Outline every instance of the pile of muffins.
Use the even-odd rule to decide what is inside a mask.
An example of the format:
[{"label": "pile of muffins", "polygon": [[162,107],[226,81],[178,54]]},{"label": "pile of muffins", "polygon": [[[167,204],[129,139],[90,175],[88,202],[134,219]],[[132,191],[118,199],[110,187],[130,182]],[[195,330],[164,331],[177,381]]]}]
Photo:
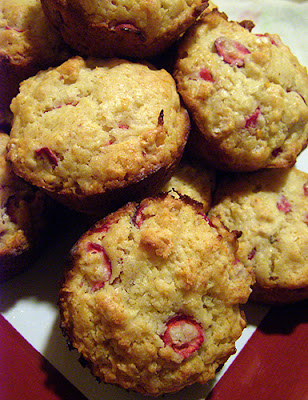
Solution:
[{"label": "pile of muffins", "polygon": [[269,304],[293,303],[308,298],[308,175],[294,167],[298,156],[308,144],[308,72],[275,33],[255,34],[252,21],[232,21],[212,3],[205,0],[132,1],[110,0],[3,0],[0,12],[0,63],[1,85],[0,121],[1,129],[1,205],[0,280],[8,279],[31,263],[20,261],[24,254],[38,253],[39,239],[46,228],[46,216],[52,201],[73,212],[75,219],[87,215],[96,221],[73,246],[65,262],[59,297],[61,328],[72,348],[77,349],[94,376],[99,380],[152,396],[177,391],[196,382],[206,383],[236,350],[235,344],[246,324],[241,305],[249,300]]}]

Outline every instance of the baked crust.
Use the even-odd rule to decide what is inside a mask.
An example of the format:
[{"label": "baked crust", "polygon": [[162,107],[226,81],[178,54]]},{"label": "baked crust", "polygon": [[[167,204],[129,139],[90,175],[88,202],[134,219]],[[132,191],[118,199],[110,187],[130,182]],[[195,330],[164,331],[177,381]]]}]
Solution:
[{"label": "baked crust", "polygon": [[307,188],[308,174],[294,168],[288,169],[263,170],[248,174],[228,175],[218,182],[214,201],[214,205],[208,215],[217,215],[230,230],[238,230],[241,234],[238,239],[239,245],[237,256],[245,265],[255,268],[256,280],[250,300],[272,304],[295,302],[308,297],[308,265],[307,261],[308,249],[307,221],[308,193]]},{"label": "baked crust", "polygon": [[226,15],[215,10],[204,14],[196,24],[186,32],[180,44],[174,71],[178,89],[192,117],[193,127],[188,146],[191,153],[197,157],[205,159],[209,164],[219,169],[229,171],[251,171],[263,168],[284,168],[293,166],[299,153],[307,146],[308,134],[308,76],[306,68],[301,65],[287,46],[283,44],[279,36],[274,34],[254,34],[248,22],[238,23],[227,19]]},{"label": "baked crust", "polygon": [[48,193],[65,204],[80,211],[95,213],[113,205],[113,209],[133,198],[138,198],[141,193],[155,189],[169,178],[181,157],[188,137],[190,125],[188,113],[182,105],[172,76],[164,70],[157,70],[150,64],[133,63],[125,60],[114,59],[108,60],[86,59],[75,57],[58,67],[43,71],[22,83],[19,94],[12,102],[11,107],[14,117],[8,148],[8,159],[12,164],[15,173]]},{"label": "baked crust", "polygon": [[0,126],[5,127],[8,131],[10,126],[12,117],[9,107],[13,97],[17,95],[20,82],[37,73],[39,70],[60,64],[67,59],[73,54],[72,50],[67,46],[60,35],[48,21],[42,9],[40,0],[2,0],[0,7],[0,89],[1,93],[0,100]]},{"label": "baked crust", "polygon": [[0,283],[19,273],[29,266],[39,253],[39,246],[42,242],[42,238],[47,229],[47,223],[48,207],[45,195],[16,176],[8,164],[5,159],[6,148],[9,138],[7,134],[0,132],[0,219]]},{"label": "baked crust", "polygon": [[98,57],[120,57],[147,58],[161,53],[175,41],[188,27],[192,25],[207,6],[207,0],[181,1],[177,0],[161,2],[156,0],[150,2],[143,0],[137,2],[123,1],[112,1],[108,0],[87,2],[83,0],[68,1],[58,0],[54,1],[42,0],[42,6],[48,18],[59,30],[66,42],[79,51],[82,55]]},{"label": "baked crust", "polygon": [[[72,249],[59,296],[62,330],[72,346],[79,351],[94,375],[104,382],[116,384],[128,389],[156,396],[164,393],[176,391],[195,382],[204,383],[213,378],[217,368],[235,352],[235,341],[240,335],[246,324],[238,303],[246,303],[250,293],[250,286],[254,281],[251,272],[235,259],[236,235],[227,231],[217,219],[209,221],[200,210],[199,204],[186,197],[174,198],[168,193],[152,198],[146,198],[140,203],[130,203],[97,223],[81,237]],[[178,337],[179,343],[173,338]]]},{"label": "baked crust", "polygon": [[208,212],[212,204],[212,198],[216,182],[216,171],[210,168],[206,168],[203,164],[184,156],[171,177],[163,187],[159,187],[159,192],[172,192],[173,195],[179,194],[179,196],[187,196],[200,204],[204,213]]}]

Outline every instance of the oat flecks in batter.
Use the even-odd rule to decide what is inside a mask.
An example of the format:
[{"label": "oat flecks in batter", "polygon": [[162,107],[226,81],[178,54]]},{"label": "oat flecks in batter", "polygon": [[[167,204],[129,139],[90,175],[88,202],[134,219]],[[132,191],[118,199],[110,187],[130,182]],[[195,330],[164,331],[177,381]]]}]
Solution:
[{"label": "oat flecks in batter", "polygon": [[78,0],[58,1],[42,0],[42,4],[46,14],[50,20],[59,30],[64,38],[71,46],[87,56],[104,57],[132,57],[141,59],[162,53],[167,48],[189,27],[193,24],[208,4],[208,0],[141,0],[137,1],[117,0],[96,0],[92,1]]},{"label": "oat flecks in batter", "polygon": [[[195,382],[204,383],[213,378],[219,365],[223,364],[235,350],[234,344],[246,325],[238,304],[245,303],[250,295],[250,287],[254,280],[250,270],[245,268],[235,257],[236,236],[225,229],[215,217],[211,223],[201,212],[199,206],[185,198],[175,198],[168,194],[143,200],[141,204],[131,203],[99,222],[81,237],[72,250],[71,257],[60,294],[61,326],[66,336],[87,361],[93,374],[105,382],[118,384],[125,388],[152,395],[176,391]],[[89,254],[88,242],[103,247],[112,267],[111,277],[99,289],[96,283],[101,281],[100,272],[103,264],[101,254]]]},{"label": "oat flecks in batter", "polygon": [[84,60],[80,57],[74,57],[56,68],[43,71],[22,83],[19,94],[13,101],[11,107],[14,117],[8,156],[16,173],[32,183],[62,197],[66,196],[73,203],[75,197],[85,198],[117,189],[145,179],[159,170],[171,168],[181,156],[186,142],[189,129],[189,119],[186,110],[182,107],[172,76],[164,70],[156,70],[153,66],[116,59],[106,61],[93,59]]},{"label": "oat flecks in batter", "polygon": [[163,191],[174,191],[179,193],[182,195],[186,195],[202,204],[204,212],[208,212],[212,202],[212,194],[215,188],[216,174],[214,170],[210,168],[207,168],[200,163],[192,160],[182,159],[178,167],[170,179],[163,187],[158,190]]},{"label": "oat flecks in batter", "polygon": [[308,139],[308,75],[306,70],[276,34],[255,34],[249,29],[236,22],[229,21],[224,14],[214,11],[204,15],[185,35],[179,47],[174,73],[178,88],[196,126],[190,137],[189,148],[193,154],[204,159],[211,165],[221,169],[232,171],[251,171],[266,167],[284,168],[293,166],[299,153],[306,147]]},{"label": "oat flecks in batter", "polygon": [[45,195],[22,180],[14,174],[10,166],[5,159],[6,151],[6,146],[9,139],[9,135],[0,132],[0,282],[8,279],[29,266],[34,257],[34,248],[38,254],[38,245],[47,225],[47,204]]},{"label": "oat flecks in batter", "polygon": [[240,231],[238,257],[244,264],[255,268],[256,282],[251,298],[270,303],[286,303],[300,300],[308,297],[308,232],[307,217],[308,201],[307,190],[308,174],[294,168],[288,169],[265,170],[248,174],[242,174],[226,177],[218,183],[218,187],[213,207],[210,211],[210,216],[219,215],[222,221],[229,229]]}]

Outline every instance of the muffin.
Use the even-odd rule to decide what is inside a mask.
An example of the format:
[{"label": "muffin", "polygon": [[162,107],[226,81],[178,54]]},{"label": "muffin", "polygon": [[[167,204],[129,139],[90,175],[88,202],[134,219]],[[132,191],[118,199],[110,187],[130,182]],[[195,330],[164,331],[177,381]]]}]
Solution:
[{"label": "muffin", "polygon": [[210,0],[208,2],[208,6],[204,12],[203,15],[207,14],[215,10],[218,10],[218,6]]},{"label": "muffin", "polygon": [[89,1],[81,0],[42,0],[42,5],[46,15],[54,26],[60,31],[65,41],[80,52],[83,56],[106,57],[127,57],[140,58],[151,57],[161,53],[175,41],[187,28],[193,24],[201,13],[207,6],[207,0],[191,0],[187,1],[177,0],[160,2],[156,0],[150,1],[142,0],[137,2],[118,0]]},{"label": "muffin", "polygon": [[211,207],[212,201],[212,195],[215,188],[216,174],[214,170],[203,166],[202,164],[186,158],[181,160],[180,164],[168,182],[163,187],[158,190],[161,192],[171,192],[174,197],[178,192],[180,196],[187,196],[201,204],[203,208],[203,212],[207,213]]},{"label": "muffin", "polygon": [[44,14],[42,9],[40,0],[2,0],[0,6],[0,117],[0,127],[4,127],[8,130],[10,125],[12,116],[10,112],[9,107],[11,100],[18,92],[19,83],[23,80],[36,73],[41,69],[47,68],[53,65],[60,64],[68,58],[71,51],[65,43],[59,33],[50,24]]},{"label": "muffin", "polygon": [[243,172],[266,168],[284,168],[293,166],[299,153],[306,147],[308,135],[308,76],[307,71],[276,34],[254,34],[251,30],[253,25],[247,21],[240,23],[228,20],[226,15],[215,11],[204,15],[185,35],[179,46],[174,73],[178,89],[192,117],[193,127],[188,146],[190,152],[196,157],[202,158],[209,164],[221,170]]},{"label": "muffin", "polygon": [[71,346],[80,352],[85,363],[99,380],[139,392],[156,396],[163,393],[176,391],[195,382],[204,383],[214,377],[216,369],[235,352],[235,342],[245,326],[245,320],[238,304],[247,302],[253,277],[235,257],[236,236],[225,229],[215,217],[211,222],[200,210],[197,203],[188,202],[186,198],[173,198],[169,193],[144,199],[141,203],[130,203],[99,221],[79,239],[72,249],[60,292],[59,303],[61,318],[61,327]]},{"label": "muffin", "polygon": [[20,88],[20,92],[13,100],[11,106],[14,116],[14,120],[8,146],[8,159],[12,164],[15,173],[31,183],[43,189],[50,195],[75,210],[90,213],[101,213],[124,204],[130,199],[139,198],[167,181],[181,158],[189,131],[190,124],[187,111],[182,107],[172,76],[164,70],[158,70],[148,64],[134,63],[125,60],[113,59],[104,60],[92,59],[85,60],[78,56],[67,61],[58,67],[43,71],[23,82]]},{"label": "muffin", "polygon": [[279,169],[265,170],[249,173],[228,175],[217,182],[217,192],[214,199],[214,205],[208,216],[218,216],[229,229],[238,231],[242,234],[238,239],[239,244],[237,256],[247,267],[255,268],[256,282],[252,290],[251,300],[266,303],[289,303],[308,298],[308,174],[293,168],[287,169]]},{"label": "muffin", "polygon": [[0,201],[1,199],[0,210],[1,215],[0,224],[0,283],[10,278],[25,269],[38,253],[38,246],[41,242],[41,237],[45,231],[48,211],[47,203],[45,197],[41,192],[27,184],[14,174],[5,159],[6,147],[9,137],[6,133],[0,132]]}]

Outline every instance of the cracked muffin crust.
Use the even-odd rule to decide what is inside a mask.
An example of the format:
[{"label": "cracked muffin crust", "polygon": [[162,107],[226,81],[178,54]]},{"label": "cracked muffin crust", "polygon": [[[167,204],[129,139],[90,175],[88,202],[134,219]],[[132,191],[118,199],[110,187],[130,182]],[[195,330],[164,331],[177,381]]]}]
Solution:
[{"label": "cracked muffin crust", "polygon": [[71,51],[65,43],[60,35],[49,22],[43,12],[40,0],[1,0],[0,7],[0,88],[1,92],[0,101],[0,123],[9,125],[11,121],[11,114],[9,111],[9,107],[11,100],[18,92],[18,86],[21,81],[33,75],[42,69],[59,64],[69,58]]},{"label": "cracked muffin crust", "polygon": [[294,168],[288,169],[280,169],[266,170],[250,173],[227,176],[217,183],[217,191],[215,195],[213,208],[209,211],[209,216],[218,216],[229,229],[238,231],[242,234],[238,239],[239,247],[236,255],[244,264],[255,269],[256,281],[252,292],[251,299],[267,303],[288,303],[308,298],[308,174]]},{"label": "cracked muffin crust", "polygon": [[203,212],[207,213],[212,205],[212,195],[215,188],[216,177],[216,173],[213,169],[207,168],[201,163],[186,158],[181,160],[180,164],[174,172],[169,181],[161,188],[159,188],[159,192],[167,192],[172,191],[173,196],[177,192],[181,195],[185,195],[200,203],[203,208]]},{"label": "cracked muffin crust", "polygon": [[146,394],[155,395],[176,391],[195,382],[204,383],[213,378],[217,368],[235,352],[235,342],[245,326],[245,320],[238,304],[247,302],[253,280],[252,274],[235,257],[236,235],[226,230],[216,217],[210,221],[196,203],[186,198],[174,198],[168,193],[156,197],[146,198],[140,203],[130,203],[98,222],[78,240],[72,249],[60,291],[59,300],[62,330],[72,347],[78,350],[94,375],[106,383],[111,383]]},{"label": "cracked muffin crust", "polygon": [[78,56],[64,63],[59,67],[43,71],[22,83],[19,94],[13,100],[11,106],[14,116],[8,149],[8,157],[16,173],[33,184],[43,189],[49,194],[70,207],[90,213],[95,213],[107,208],[125,204],[127,198],[134,199],[159,185],[163,185],[175,168],[183,152],[190,126],[188,114],[181,104],[172,76],[164,70],[157,70],[150,65],[115,59],[110,60],[84,59]]},{"label": "cracked muffin crust", "polygon": [[220,169],[231,171],[251,171],[263,168],[284,168],[293,166],[298,154],[306,147],[308,138],[308,75],[306,70],[276,34],[254,34],[251,30],[251,25],[246,21],[242,24],[228,20],[226,16],[216,11],[206,14],[191,28],[186,33],[179,47],[174,73],[178,89],[191,115],[194,126],[189,142],[189,149],[195,156],[203,158],[210,164]]},{"label": "cracked muffin crust", "polygon": [[0,132],[0,282],[5,281],[25,269],[34,258],[34,250],[38,250],[38,243],[41,243],[41,237],[46,228],[47,214],[47,203],[44,195],[36,189],[29,185],[14,174],[8,163],[5,161],[6,148],[9,138],[7,134]]},{"label": "cracked muffin crust", "polygon": [[192,25],[200,14],[207,6],[207,0],[154,0],[150,1],[144,0],[135,1],[119,0],[88,1],[82,0],[42,0],[42,5],[46,15],[61,33],[65,41],[84,55],[98,57],[128,57],[141,58],[150,57],[161,53],[177,39],[188,27]]}]

